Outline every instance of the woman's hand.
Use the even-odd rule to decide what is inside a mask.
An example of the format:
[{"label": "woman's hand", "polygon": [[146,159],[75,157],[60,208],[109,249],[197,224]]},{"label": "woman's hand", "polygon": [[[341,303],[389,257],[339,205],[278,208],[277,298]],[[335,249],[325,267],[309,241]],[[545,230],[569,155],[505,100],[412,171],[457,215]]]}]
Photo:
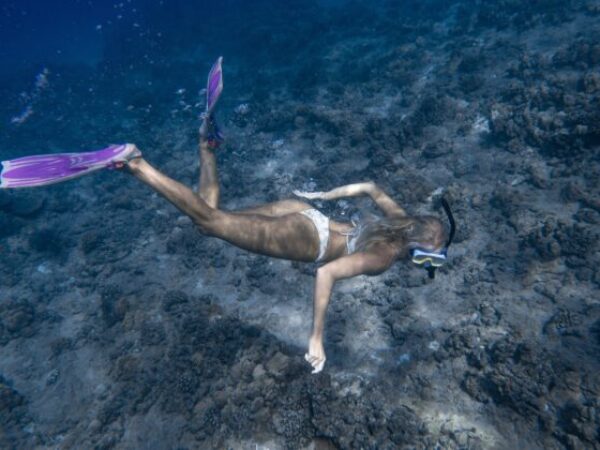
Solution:
[{"label": "woman's hand", "polygon": [[324,366],[326,360],[326,356],[324,350],[322,338],[310,337],[309,344],[308,353],[305,354],[305,359],[313,368],[312,374],[315,374],[321,372]]},{"label": "woman's hand", "polygon": [[322,199],[326,198],[324,197],[325,193],[320,191],[316,192],[308,192],[296,190],[294,190],[293,193],[296,196],[308,199]]}]

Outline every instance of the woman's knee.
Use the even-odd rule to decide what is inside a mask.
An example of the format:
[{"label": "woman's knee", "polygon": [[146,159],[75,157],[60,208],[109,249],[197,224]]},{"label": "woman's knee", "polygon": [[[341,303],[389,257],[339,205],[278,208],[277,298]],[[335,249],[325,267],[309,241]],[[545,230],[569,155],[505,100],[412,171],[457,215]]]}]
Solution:
[{"label": "woman's knee", "polygon": [[219,219],[220,211],[216,209],[209,207],[204,206],[204,207],[194,210],[190,216],[192,220],[202,233],[208,235],[215,235],[218,228]]},{"label": "woman's knee", "polygon": [[218,209],[219,195],[219,188],[211,186],[205,186],[200,188],[198,194],[201,199],[205,201],[208,206],[214,209]]}]

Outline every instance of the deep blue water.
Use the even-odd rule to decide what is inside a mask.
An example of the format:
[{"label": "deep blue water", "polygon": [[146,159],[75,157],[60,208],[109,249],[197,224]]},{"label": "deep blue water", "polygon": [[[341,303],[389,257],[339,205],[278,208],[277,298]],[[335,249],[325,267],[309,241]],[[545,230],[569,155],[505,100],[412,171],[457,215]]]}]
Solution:
[{"label": "deep blue water", "polygon": [[[102,27],[118,20],[127,20],[132,8],[116,8],[112,2],[88,1],[38,2],[29,0],[3,2],[0,20],[0,36],[3,43],[0,53],[4,76],[20,68],[28,68],[34,65],[65,63],[95,64],[101,59],[103,42]],[[117,19],[120,14],[123,18]]]},{"label": "deep blue water", "polygon": [[[227,67],[227,94],[223,100],[224,115],[229,114],[233,106],[251,99],[268,109],[267,99],[272,91],[287,89],[291,99],[313,101],[321,84],[331,82],[341,85],[362,83],[374,79],[378,64],[390,61],[386,51],[369,64],[362,64],[360,48],[348,53],[347,58],[332,61],[328,54],[335,52],[339,42],[355,35],[385,39],[380,42],[393,48],[416,39],[422,17],[442,19],[449,6],[443,2],[363,2],[296,0],[277,2],[262,0],[250,2],[229,0],[217,2],[154,1],[99,2],[95,1],[39,2],[29,1],[3,3],[0,33],[3,44],[0,50],[0,88],[4,101],[0,108],[0,153],[2,157],[40,152],[93,148],[126,138],[144,144],[148,141],[146,123],[123,130],[122,123],[130,119],[164,122],[177,101],[172,94],[184,88],[187,105],[197,104],[206,72],[218,55],[225,55]],[[36,76],[48,72],[47,87],[41,92],[35,91]],[[126,108],[135,109],[133,114],[126,114]],[[146,111],[144,120],[140,118],[139,111]]]}]

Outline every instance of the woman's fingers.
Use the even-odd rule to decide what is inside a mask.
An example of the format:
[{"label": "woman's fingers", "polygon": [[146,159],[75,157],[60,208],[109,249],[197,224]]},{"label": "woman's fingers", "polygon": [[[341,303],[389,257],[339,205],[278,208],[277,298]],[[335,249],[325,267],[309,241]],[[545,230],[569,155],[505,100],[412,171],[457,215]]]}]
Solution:
[{"label": "woman's fingers", "polygon": [[315,363],[313,363],[314,371],[313,369],[312,374],[316,374],[322,371],[323,368],[326,360],[325,356],[324,358],[320,359]]},{"label": "woman's fingers", "polygon": [[326,360],[326,357],[320,357],[312,355],[311,355],[307,353],[305,355],[305,360],[310,363],[313,368],[312,374],[316,374],[322,371],[323,368]]}]

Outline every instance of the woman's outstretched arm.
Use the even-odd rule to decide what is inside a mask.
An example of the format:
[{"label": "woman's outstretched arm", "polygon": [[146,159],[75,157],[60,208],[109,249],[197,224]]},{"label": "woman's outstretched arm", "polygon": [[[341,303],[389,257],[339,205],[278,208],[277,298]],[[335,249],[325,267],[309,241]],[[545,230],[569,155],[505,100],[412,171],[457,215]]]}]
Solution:
[{"label": "woman's outstretched arm", "polygon": [[318,373],[323,369],[326,359],[323,343],[323,336],[326,312],[333,287],[336,281],[363,274],[374,275],[381,273],[391,266],[395,258],[395,250],[382,247],[381,251],[373,252],[360,252],[337,259],[321,267],[317,271],[314,296],[313,324],[308,351],[304,358],[313,366],[313,373]]},{"label": "woman's outstretched arm", "polygon": [[293,191],[297,196],[309,199],[315,199],[332,200],[345,197],[353,197],[369,195],[379,208],[389,217],[396,216],[405,216],[406,212],[389,196],[373,182],[363,182],[346,185],[336,188],[326,192],[309,192]]}]

